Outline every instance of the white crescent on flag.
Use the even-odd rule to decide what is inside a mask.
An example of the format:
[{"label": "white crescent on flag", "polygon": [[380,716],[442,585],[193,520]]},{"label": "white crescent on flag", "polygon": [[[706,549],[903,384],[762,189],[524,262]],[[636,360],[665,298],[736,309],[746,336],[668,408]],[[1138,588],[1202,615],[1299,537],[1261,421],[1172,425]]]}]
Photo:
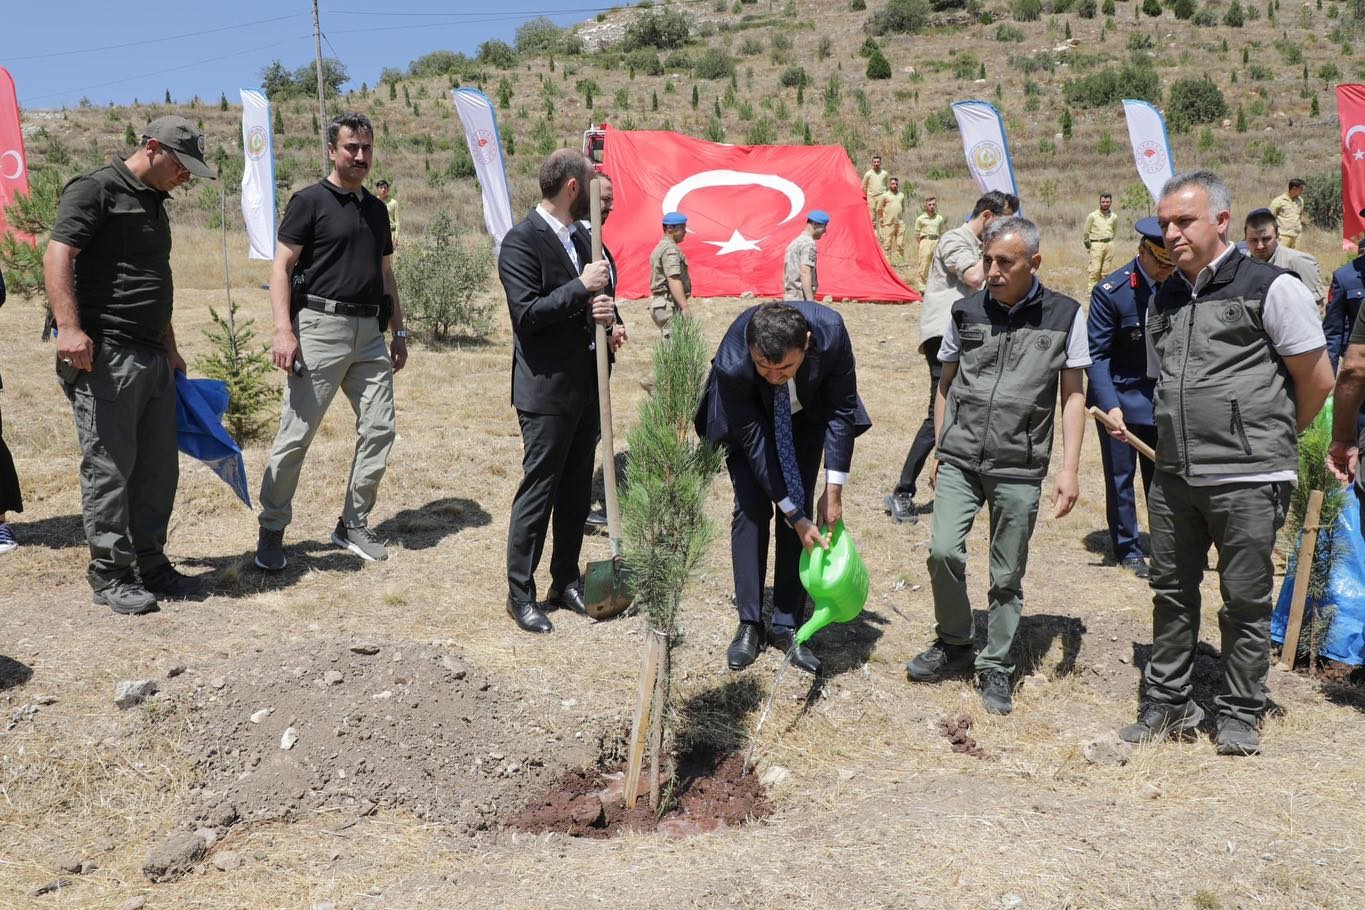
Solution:
[{"label": "white crescent on flag", "polygon": [[785,194],[790,203],[790,211],[780,224],[789,221],[801,213],[805,203],[805,195],[802,189],[794,182],[774,174],[750,173],[724,169],[699,172],[684,179],[670,188],[663,198],[661,215],[677,211],[684,197],[692,191],[708,187],[727,187],[755,185],[769,188]]},{"label": "white crescent on flag", "polygon": [[1358,133],[1365,134],[1365,125],[1358,124],[1351,127],[1346,133],[1343,141],[1346,151],[1352,155],[1355,160],[1365,160],[1365,150],[1355,150],[1351,148],[1352,138]]}]

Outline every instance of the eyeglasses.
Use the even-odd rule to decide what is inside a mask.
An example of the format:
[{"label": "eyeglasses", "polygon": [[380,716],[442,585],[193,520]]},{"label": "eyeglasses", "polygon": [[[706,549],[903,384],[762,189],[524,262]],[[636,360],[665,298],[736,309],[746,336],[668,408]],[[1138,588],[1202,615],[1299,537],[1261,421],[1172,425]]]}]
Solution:
[{"label": "eyeglasses", "polygon": [[175,164],[179,173],[186,174],[190,173],[189,169],[184,166],[176,154],[170,149],[163,145],[161,147],[164,152],[169,155],[171,159]]}]

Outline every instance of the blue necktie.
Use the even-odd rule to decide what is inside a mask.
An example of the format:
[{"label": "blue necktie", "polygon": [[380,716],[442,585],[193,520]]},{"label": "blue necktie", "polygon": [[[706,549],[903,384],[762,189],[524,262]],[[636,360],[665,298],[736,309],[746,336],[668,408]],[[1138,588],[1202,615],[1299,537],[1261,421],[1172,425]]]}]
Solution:
[{"label": "blue necktie", "polygon": [[784,383],[775,387],[773,392],[775,441],[779,463],[788,489],[788,495],[798,510],[804,511],[804,491],[797,460],[793,438],[791,404],[788,384]]}]

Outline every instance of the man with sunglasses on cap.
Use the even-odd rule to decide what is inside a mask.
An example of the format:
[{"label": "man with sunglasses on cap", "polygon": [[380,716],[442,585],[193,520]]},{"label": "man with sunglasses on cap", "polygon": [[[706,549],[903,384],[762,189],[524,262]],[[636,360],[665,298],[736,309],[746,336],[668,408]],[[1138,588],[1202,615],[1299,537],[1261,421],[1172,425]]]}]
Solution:
[{"label": "man with sunglasses on cap", "polygon": [[80,471],[83,523],[91,554],[87,575],[95,602],[121,614],[141,614],[156,609],[158,598],[188,598],[200,593],[201,583],[174,570],[163,551],[178,480],[175,372],[187,370],[172,329],[173,287],[170,264],[171,232],[164,202],[172,191],[194,176],[216,178],[204,159],[204,137],[186,118],[168,115],[152,121],[132,155],[73,178],[63,189],[44,263],[46,291],[57,328],[56,370],[73,409],[82,458]]},{"label": "man with sunglasses on cap", "polygon": [[[1147,375],[1145,330],[1148,305],[1160,283],[1170,277],[1175,264],[1166,251],[1158,219],[1149,216],[1134,224],[1140,239],[1136,258],[1094,285],[1087,322],[1092,365],[1087,369],[1089,384],[1086,406],[1095,406],[1126,426],[1127,432],[1154,448],[1157,441],[1152,405],[1156,382]],[[1154,463],[1100,426],[1100,448],[1105,478],[1106,516],[1115,564],[1145,579],[1149,576],[1148,565],[1140,545],[1134,481],[1140,463],[1144,496],[1151,486]]]}]

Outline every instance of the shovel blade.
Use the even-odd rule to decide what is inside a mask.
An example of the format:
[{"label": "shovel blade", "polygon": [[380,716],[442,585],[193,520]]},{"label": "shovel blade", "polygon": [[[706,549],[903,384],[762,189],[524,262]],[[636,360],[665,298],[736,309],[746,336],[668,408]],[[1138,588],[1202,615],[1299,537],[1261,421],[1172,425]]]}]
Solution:
[{"label": "shovel blade", "polygon": [[587,613],[594,621],[612,618],[625,612],[633,603],[633,594],[630,590],[627,578],[619,558],[589,562],[586,568],[584,583],[584,602]]}]

